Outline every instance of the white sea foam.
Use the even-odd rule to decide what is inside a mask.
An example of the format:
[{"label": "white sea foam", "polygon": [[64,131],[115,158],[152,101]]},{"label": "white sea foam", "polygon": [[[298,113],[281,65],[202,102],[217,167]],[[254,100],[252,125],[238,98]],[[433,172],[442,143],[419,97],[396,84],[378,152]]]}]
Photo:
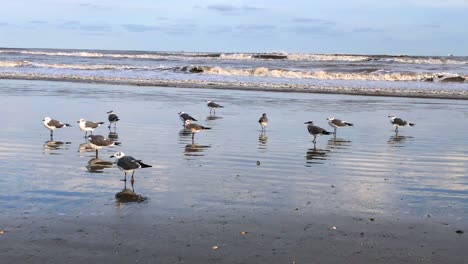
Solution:
[{"label": "white sea foam", "polygon": [[166,60],[198,60],[202,58],[205,60],[236,60],[238,61],[247,60],[283,59],[293,61],[304,61],[331,62],[335,61],[352,62],[361,62],[374,61],[393,62],[407,64],[441,64],[468,65],[468,59],[464,58],[455,59],[442,57],[424,57],[396,56],[362,55],[340,54],[308,54],[279,52],[265,53],[219,53],[175,52],[153,52],[149,53],[139,52],[106,52],[92,51],[36,50],[0,49],[0,53],[20,54],[46,56],[86,57],[89,58],[116,58],[139,59]]}]

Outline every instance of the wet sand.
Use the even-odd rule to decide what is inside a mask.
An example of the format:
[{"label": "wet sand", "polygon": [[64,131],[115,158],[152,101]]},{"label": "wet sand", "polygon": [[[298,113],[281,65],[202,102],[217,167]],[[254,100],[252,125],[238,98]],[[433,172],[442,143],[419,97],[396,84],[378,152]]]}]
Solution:
[{"label": "wet sand", "polygon": [[[2,261],[22,263],[76,263],[84,261],[111,263],[413,263],[464,263],[467,257],[468,175],[467,143],[468,109],[465,101],[404,98],[164,88],[33,81],[0,81],[0,109],[5,113],[0,138],[0,167],[3,172],[0,182],[4,189],[0,196],[0,249]],[[75,121],[81,118],[105,122],[107,110],[115,110],[122,119],[113,135],[103,126],[94,133],[117,137],[123,147],[101,150],[100,161],[84,148],[86,142]],[[110,164],[110,157],[117,149],[155,166],[136,172],[135,192],[148,199],[140,203],[121,203],[114,196],[124,188],[123,173]],[[329,130],[325,117],[335,115],[355,124],[352,128],[339,130],[336,137],[320,137],[315,147],[303,123],[310,120]],[[177,115],[178,111],[186,111],[198,119],[198,123],[213,127],[196,135],[194,145],[183,129]],[[75,127],[57,131],[53,142],[40,122],[46,114],[70,123]],[[386,118],[391,113],[400,114],[417,125],[395,134]],[[226,106],[213,117],[203,102],[209,98]],[[263,112],[268,112],[271,122],[263,134],[256,121]]]}]

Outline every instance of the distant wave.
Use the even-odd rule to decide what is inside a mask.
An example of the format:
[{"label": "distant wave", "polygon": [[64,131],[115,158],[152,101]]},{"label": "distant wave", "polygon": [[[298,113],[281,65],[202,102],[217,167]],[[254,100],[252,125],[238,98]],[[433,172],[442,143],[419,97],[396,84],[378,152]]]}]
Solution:
[{"label": "distant wave", "polygon": [[0,49],[0,54],[22,54],[29,55],[52,56],[82,57],[93,58],[117,58],[138,59],[161,60],[195,60],[201,58],[211,60],[280,60],[321,62],[326,61],[330,62],[334,61],[353,62],[370,62],[375,61],[392,62],[406,64],[439,64],[468,65],[468,57],[439,57],[384,55],[364,55],[342,54],[307,54],[278,52],[264,53],[231,53],[187,52],[150,52],[128,51],[86,51],[64,50],[34,50],[12,49]]},{"label": "distant wave", "polygon": [[298,71],[283,69],[272,69],[261,67],[250,69],[222,68],[223,67],[201,66],[167,67],[161,66],[154,67],[148,66],[114,65],[67,64],[54,64],[40,63],[25,61],[0,61],[0,68],[25,67],[40,68],[63,69],[96,71],[97,70],[124,70],[147,71],[167,71],[191,73],[230,76],[266,77],[275,78],[309,79],[330,80],[360,80],[383,81],[449,81],[464,82],[468,76],[462,76],[446,73],[407,73],[387,72],[377,69],[366,68],[356,69],[352,72],[337,72],[315,71]]}]

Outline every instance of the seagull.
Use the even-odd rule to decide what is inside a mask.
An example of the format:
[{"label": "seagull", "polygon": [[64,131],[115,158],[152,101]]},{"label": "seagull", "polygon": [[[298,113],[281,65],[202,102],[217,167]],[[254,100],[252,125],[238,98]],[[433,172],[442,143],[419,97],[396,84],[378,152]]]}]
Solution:
[{"label": "seagull", "polygon": [[110,123],[108,127],[110,129],[112,124],[114,124],[114,129],[116,125],[116,122],[120,120],[118,116],[117,116],[113,110],[111,110],[107,112],[108,116],[108,119]]},{"label": "seagull", "polygon": [[105,136],[99,135],[91,135],[87,137],[89,138],[88,139],[91,147],[96,150],[96,159],[98,156],[98,150],[103,148],[104,147],[108,147],[122,144],[119,142],[113,141],[104,137]]},{"label": "seagull", "polygon": [[213,102],[214,101],[208,100],[207,103],[208,103],[207,105],[210,109],[210,115],[212,110],[214,111],[214,115],[215,114],[215,110],[218,108],[224,108],[224,106],[218,104]]},{"label": "seagull", "polygon": [[395,114],[390,114],[392,115],[387,116],[391,119],[390,122],[395,128],[395,132],[398,132],[398,128],[401,127],[407,126],[407,125],[411,126],[415,126],[416,125],[400,118],[397,118]]},{"label": "seagull", "polygon": [[194,141],[194,137],[195,133],[197,133],[203,130],[211,129],[210,127],[206,127],[199,125],[195,123],[191,123],[191,120],[186,120],[185,123],[185,127],[186,129],[191,131],[192,135],[192,142]]},{"label": "seagull", "polygon": [[304,124],[308,124],[307,128],[309,133],[314,136],[313,142],[316,143],[316,137],[318,136],[325,135],[329,135],[333,133],[329,132],[322,128],[317,126],[314,126],[313,121],[309,121],[304,123]]},{"label": "seagull", "polygon": [[265,114],[264,112],[258,121],[260,123],[262,130],[264,130],[268,124],[268,120],[266,112]]},{"label": "seagull", "polygon": [[43,123],[46,128],[50,130],[50,135],[51,139],[53,136],[53,132],[56,128],[57,129],[65,127],[71,127],[71,125],[67,123],[63,123],[57,120],[53,119],[49,117],[45,117],[43,120]]},{"label": "seagull", "polygon": [[126,156],[123,152],[118,152],[109,157],[111,158],[116,158],[116,162],[115,162],[118,168],[124,171],[125,175],[124,181],[126,182],[126,178],[127,174],[128,173],[132,172],[131,182],[133,186],[134,180],[134,174],[136,169],[152,167],[151,165],[148,165],[144,163],[140,160],[136,160],[136,159],[130,156]]},{"label": "seagull", "polygon": [[188,114],[184,112],[179,112],[179,114],[178,112],[179,116],[183,123],[183,126],[185,126],[185,122],[186,120],[197,121],[197,120],[193,118],[193,117]]},{"label": "seagull", "polygon": [[87,133],[90,132],[92,135],[92,133],[94,130],[95,129],[101,125],[102,125],[106,122],[97,122],[87,121],[83,118],[78,121],[80,130],[85,131],[85,137],[87,137]]},{"label": "seagull", "polygon": [[341,128],[349,126],[353,126],[353,124],[336,118],[332,116],[331,116],[327,118],[328,122],[329,125],[334,128],[334,133],[336,136],[337,128]]}]

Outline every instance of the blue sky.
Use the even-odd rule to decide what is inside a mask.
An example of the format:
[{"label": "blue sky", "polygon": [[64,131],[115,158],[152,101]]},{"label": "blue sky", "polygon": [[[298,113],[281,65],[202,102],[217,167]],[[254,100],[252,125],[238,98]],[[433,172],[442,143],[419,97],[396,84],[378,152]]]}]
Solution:
[{"label": "blue sky", "polygon": [[227,1],[201,0],[194,1],[178,0],[166,1],[144,0],[125,1],[121,0],[18,0],[12,1],[0,0],[0,47],[37,48],[66,48],[89,49],[178,51],[247,52],[271,52],[276,51],[310,53],[396,54],[427,55],[468,55],[468,0],[400,0],[382,1],[360,0],[331,0],[323,1],[301,0],[268,0],[247,1],[231,0]]}]

